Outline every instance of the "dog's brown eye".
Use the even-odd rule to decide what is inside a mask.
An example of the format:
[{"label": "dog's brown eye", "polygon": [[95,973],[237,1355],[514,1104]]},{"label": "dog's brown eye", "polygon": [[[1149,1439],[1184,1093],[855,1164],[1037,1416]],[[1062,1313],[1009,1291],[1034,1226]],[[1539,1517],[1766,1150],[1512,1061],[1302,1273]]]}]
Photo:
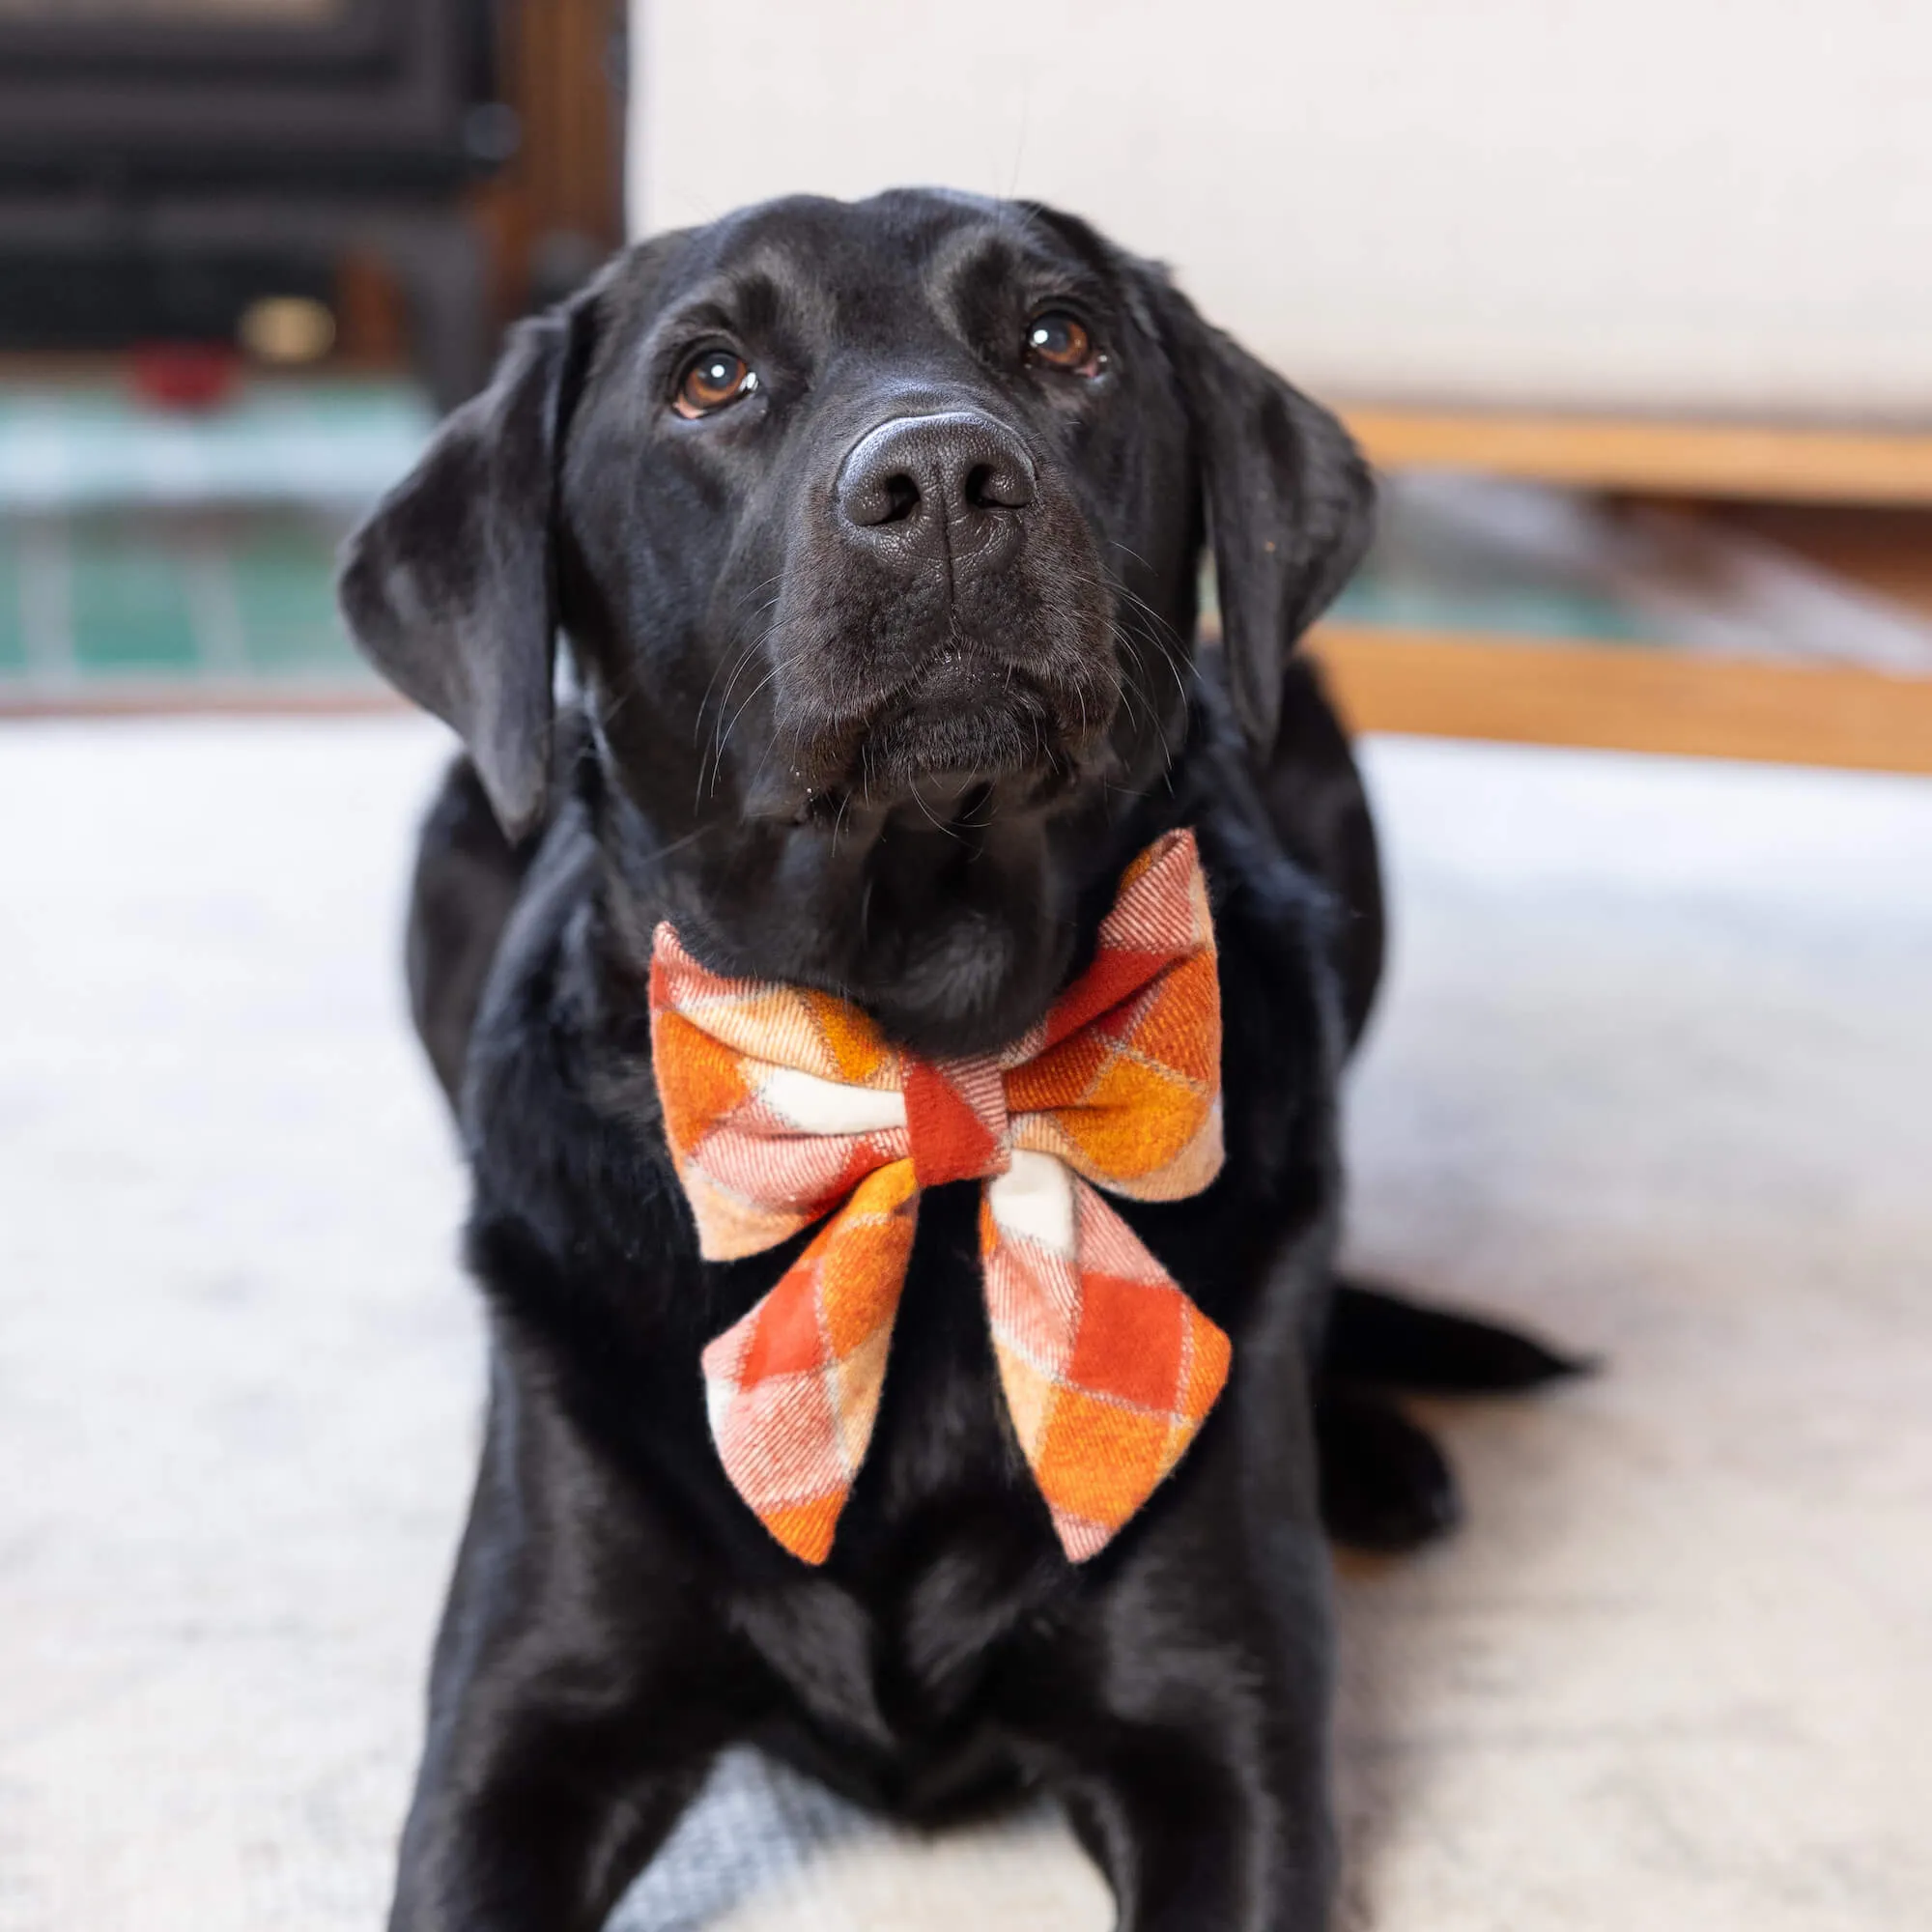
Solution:
[{"label": "dog's brown eye", "polygon": [[706,415],[755,391],[758,378],[743,356],[730,350],[714,348],[700,353],[686,365],[678,381],[672,404],[678,414],[690,420]]},{"label": "dog's brown eye", "polygon": [[1033,363],[1062,372],[1089,376],[1097,375],[1105,358],[1094,347],[1090,331],[1077,317],[1062,309],[1040,313],[1028,325],[1025,341],[1027,356]]}]

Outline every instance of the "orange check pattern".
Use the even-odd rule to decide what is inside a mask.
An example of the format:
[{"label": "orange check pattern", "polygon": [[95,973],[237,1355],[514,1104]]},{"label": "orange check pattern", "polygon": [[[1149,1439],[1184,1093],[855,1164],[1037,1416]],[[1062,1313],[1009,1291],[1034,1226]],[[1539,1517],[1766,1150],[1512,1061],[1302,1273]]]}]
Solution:
[{"label": "orange check pattern", "polygon": [[669,1146],[708,1260],[757,1254],[831,1216],[771,1293],[702,1353],[712,1433],[729,1479],[777,1540],[809,1563],[823,1562],[872,1432],[923,1187],[955,1179],[982,1179],[980,1233],[986,1303],[1002,1385],[1019,1443],[1071,1559],[1092,1557],[1140,1507],[1186,1450],[1227,1380],[1231,1347],[1096,1190],[1146,1200],[1179,1199],[1205,1189],[1222,1167],[1219,985],[1207,891],[1191,833],[1167,834],[1129,867],[1091,965],[1023,1039],[999,1055],[931,1063],[890,1046],[857,1008],[829,994],[714,976],[686,953],[668,923],[655,934],[651,996],[654,1064]]}]

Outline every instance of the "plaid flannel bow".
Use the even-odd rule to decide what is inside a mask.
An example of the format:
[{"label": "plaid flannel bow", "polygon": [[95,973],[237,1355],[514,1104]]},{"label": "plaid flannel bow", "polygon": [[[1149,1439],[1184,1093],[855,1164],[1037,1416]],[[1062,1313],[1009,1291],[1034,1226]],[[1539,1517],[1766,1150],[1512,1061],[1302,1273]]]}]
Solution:
[{"label": "plaid flannel bow", "polygon": [[871,1434],[923,1186],[983,1178],[980,1234],[985,1294],[999,1372],[1016,1435],[1070,1558],[1089,1558],[1129,1519],[1183,1454],[1226,1382],[1231,1347],[1089,1182],[1135,1199],[1179,1199],[1204,1189],[1222,1166],[1218,980],[1207,891],[1191,833],[1160,838],[1128,868],[1091,966],[1022,1040],[997,1056],[929,1063],[888,1045],[863,1013],[836,996],[711,975],[660,924],[652,963],[653,1059],[670,1150],[709,1260],[761,1253],[838,1208],[770,1293],[702,1353],[713,1434],[728,1477],[776,1539],[807,1562],[822,1563]]}]

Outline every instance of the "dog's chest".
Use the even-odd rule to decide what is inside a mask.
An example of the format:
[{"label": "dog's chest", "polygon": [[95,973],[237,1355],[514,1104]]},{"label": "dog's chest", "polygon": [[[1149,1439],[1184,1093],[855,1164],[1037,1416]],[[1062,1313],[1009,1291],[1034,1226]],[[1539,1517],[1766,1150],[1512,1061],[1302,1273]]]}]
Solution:
[{"label": "dog's chest", "polygon": [[819,1727],[889,1756],[920,1757],[934,1737],[955,1725],[1000,1667],[1002,1646],[1049,1595],[1067,1584],[1067,1568],[1006,1412],[987,1324],[977,1237],[978,1187],[962,1183],[933,1188],[922,1199],[916,1244],[895,1323],[877,1422],[827,1564],[763,1601],[748,1617],[748,1634]]},{"label": "dog's chest", "polygon": [[[1034,1653],[1085,1595],[1081,1570],[1065,1556],[1009,1415],[990,1339],[977,1233],[978,1186],[958,1183],[930,1190],[921,1203],[918,1237],[894,1334],[878,1421],[827,1564],[761,1601],[747,1618],[747,1631],[815,1731],[865,1761],[908,1771],[950,1756],[992,1724],[1028,1677]],[[1185,1270],[1187,1243],[1168,1255]]]}]

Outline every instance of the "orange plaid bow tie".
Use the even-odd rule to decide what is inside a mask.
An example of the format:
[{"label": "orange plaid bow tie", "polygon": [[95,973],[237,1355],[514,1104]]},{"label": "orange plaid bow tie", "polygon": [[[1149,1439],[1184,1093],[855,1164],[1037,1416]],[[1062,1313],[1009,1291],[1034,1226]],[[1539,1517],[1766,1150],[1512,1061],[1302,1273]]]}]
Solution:
[{"label": "orange plaid bow tie", "polygon": [[1173,1200],[1202,1191],[1222,1166],[1219,986],[1207,892],[1191,833],[1160,838],[1129,867],[1091,965],[1022,1041],[999,1055],[930,1063],[888,1045],[859,1009],[832,995],[712,975],[687,954],[667,923],[655,935],[651,989],[654,1065],[670,1150],[710,1261],[761,1253],[838,1208],[771,1293],[702,1353],[712,1429],[727,1476],[776,1539],[807,1562],[822,1562],[871,1435],[923,1186],[983,1178],[980,1233],[985,1295],[1001,1381],[1019,1442],[1071,1559],[1092,1557],[1135,1512],[1184,1453],[1226,1382],[1231,1347],[1089,1182],[1135,1199]]}]

